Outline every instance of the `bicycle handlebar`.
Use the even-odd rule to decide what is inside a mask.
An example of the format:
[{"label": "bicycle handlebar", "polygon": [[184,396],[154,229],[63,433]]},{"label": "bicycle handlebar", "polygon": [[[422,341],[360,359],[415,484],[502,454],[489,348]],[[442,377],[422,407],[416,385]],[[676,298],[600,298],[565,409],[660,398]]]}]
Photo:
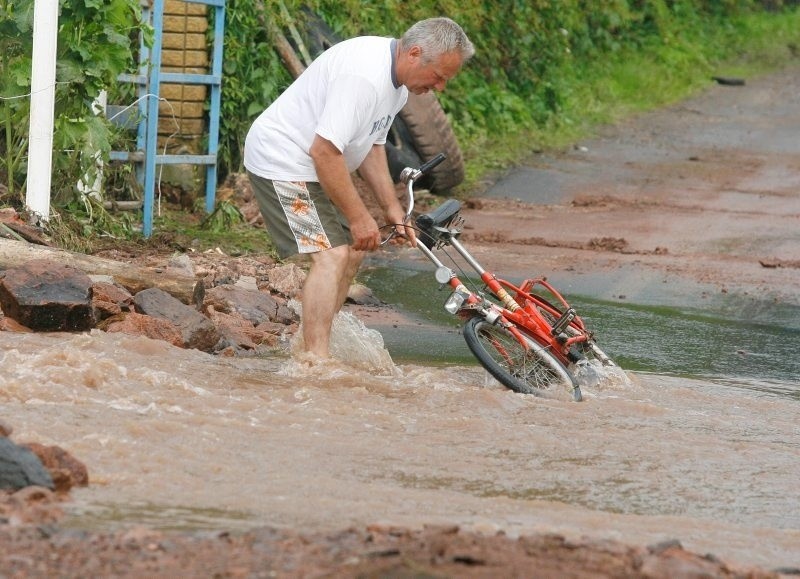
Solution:
[{"label": "bicycle handlebar", "polygon": [[411,182],[416,181],[441,163],[446,159],[446,155],[444,153],[440,153],[416,169],[409,167],[404,168],[400,176],[400,180],[404,183],[411,185]]},{"label": "bicycle handlebar", "polygon": [[430,160],[425,163],[418,169],[421,174],[425,174],[437,166],[446,159],[446,155],[444,153],[440,153]]},{"label": "bicycle handlebar", "polygon": [[[407,223],[410,218],[414,208],[414,197],[413,186],[416,181],[441,163],[447,158],[444,153],[440,153],[416,169],[409,167],[404,168],[400,175],[400,181],[407,185],[408,205],[405,216],[403,220],[403,224]],[[388,243],[397,234],[394,230],[387,238],[380,242],[380,246]]]},{"label": "bicycle handlebar", "polygon": [[409,167],[404,168],[400,176],[400,180],[407,185],[408,201],[408,205],[404,221],[404,223],[408,221],[413,211],[414,205],[414,197],[413,188],[414,182],[421,178],[425,174],[429,172],[441,163],[447,158],[444,153],[440,153],[416,169]]}]

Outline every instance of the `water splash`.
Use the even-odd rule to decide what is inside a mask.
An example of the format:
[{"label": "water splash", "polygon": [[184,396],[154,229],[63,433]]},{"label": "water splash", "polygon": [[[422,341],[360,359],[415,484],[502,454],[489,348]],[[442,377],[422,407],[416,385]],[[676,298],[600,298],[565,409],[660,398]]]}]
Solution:
[{"label": "water splash", "polygon": [[[330,345],[331,356],[336,360],[343,362],[348,366],[381,376],[396,376],[398,370],[385,346],[382,335],[377,331],[366,327],[361,320],[349,312],[339,311],[333,320]],[[326,366],[336,373],[344,370],[341,366],[317,359],[303,351],[302,324],[291,343],[291,349],[296,367],[302,368],[307,366],[318,365]],[[302,317],[302,303],[292,299],[287,305]]]},{"label": "water splash", "polygon": [[624,390],[633,386],[633,382],[623,369],[616,365],[605,366],[598,360],[594,359],[592,360],[584,360],[571,366],[570,370],[573,374],[580,387],[591,391],[606,390]]}]

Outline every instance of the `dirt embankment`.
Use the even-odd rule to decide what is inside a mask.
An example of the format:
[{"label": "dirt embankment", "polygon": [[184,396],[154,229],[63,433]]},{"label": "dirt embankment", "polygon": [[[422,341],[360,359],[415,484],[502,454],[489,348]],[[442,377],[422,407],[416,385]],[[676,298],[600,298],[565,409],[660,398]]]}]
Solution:
[{"label": "dirt embankment", "polygon": [[780,576],[774,572],[732,568],[710,555],[703,556],[685,551],[676,540],[645,548],[628,546],[615,542],[570,541],[561,536],[545,534],[511,539],[502,534],[484,535],[461,531],[456,527],[430,527],[418,530],[377,526],[365,529],[346,529],[338,533],[313,535],[267,528],[236,535],[223,532],[204,536],[156,532],[141,528],[110,534],[56,530],[46,525],[10,530],[0,529],[0,567],[5,578],[55,577],[300,577],[450,577],[457,578],[486,577],[645,577],[671,579],[678,577],[711,577],[765,579]]}]

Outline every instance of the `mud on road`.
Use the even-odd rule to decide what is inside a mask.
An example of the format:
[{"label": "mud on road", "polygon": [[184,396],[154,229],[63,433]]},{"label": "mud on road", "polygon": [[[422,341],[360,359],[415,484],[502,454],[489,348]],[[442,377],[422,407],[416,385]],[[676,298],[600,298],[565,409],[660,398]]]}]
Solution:
[{"label": "mud on road", "polygon": [[667,108],[628,119],[561,153],[537,155],[496,182],[469,204],[464,214],[468,225],[464,237],[478,257],[497,271],[557,276],[563,289],[603,299],[629,299],[638,303],[699,304],[710,294],[736,293],[798,305],[800,301],[800,133],[800,67],[733,86],[715,85],[702,95]]}]

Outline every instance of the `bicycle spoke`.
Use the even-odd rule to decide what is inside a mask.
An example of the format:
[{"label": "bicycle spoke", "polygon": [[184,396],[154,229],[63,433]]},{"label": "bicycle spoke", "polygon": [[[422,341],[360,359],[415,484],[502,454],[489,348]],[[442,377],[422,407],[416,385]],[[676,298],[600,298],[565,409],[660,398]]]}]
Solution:
[{"label": "bicycle spoke", "polygon": [[541,361],[541,357],[532,352],[528,351],[509,333],[504,330],[490,326],[485,326],[478,333],[479,338],[486,342],[486,350],[499,365],[507,370],[510,375],[517,379],[538,389],[546,389],[555,382],[560,382],[560,378],[552,369]]}]

